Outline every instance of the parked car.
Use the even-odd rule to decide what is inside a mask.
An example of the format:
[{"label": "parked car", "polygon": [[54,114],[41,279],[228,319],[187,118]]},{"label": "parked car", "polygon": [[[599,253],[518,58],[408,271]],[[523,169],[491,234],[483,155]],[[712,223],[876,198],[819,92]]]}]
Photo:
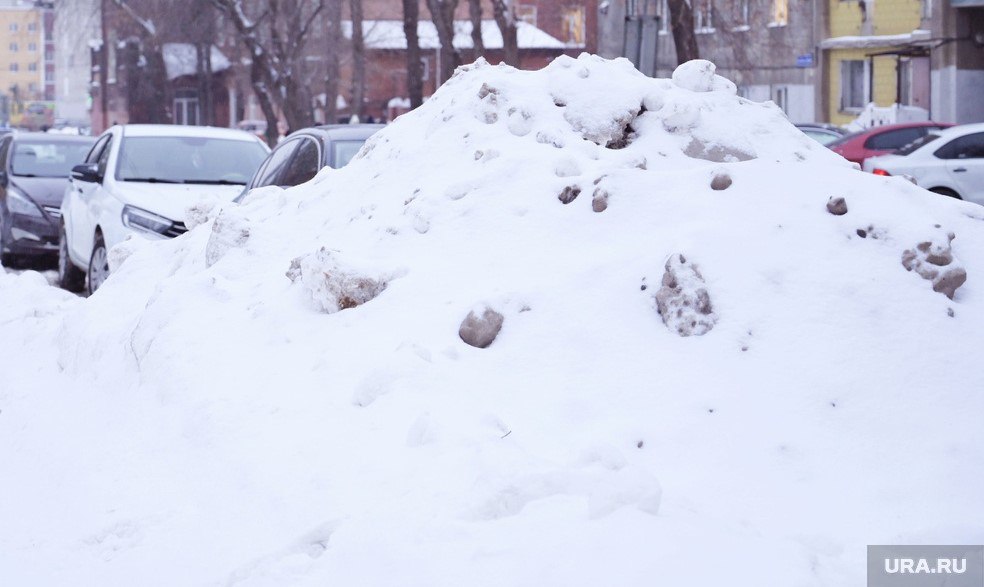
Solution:
[{"label": "parked car", "polygon": [[348,125],[325,125],[300,130],[293,133],[277,145],[257,171],[245,189],[236,200],[241,201],[250,189],[268,186],[291,187],[310,181],[323,167],[330,166],[336,168],[344,167],[359,151],[367,139],[385,126],[380,124],[352,124]]},{"label": "parked car", "polygon": [[87,137],[33,133],[11,133],[0,138],[0,263],[9,265],[19,259],[55,258],[58,248],[60,209],[71,168],[84,160],[95,139]]},{"label": "parked car", "polygon": [[828,147],[850,161],[860,164],[870,157],[893,153],[930,132],[953,126],[951,124],[931,122],[913,122],[878,126],[870,128],[863,131],[847,135],[826,145]]},{"label": "parked car", "polygon": [[269,152],[265,144],[253,135],[239,130],[173,125],[123,125],[113,127],[100,135],[84,162],[71,170],[71,181],[62,204],[61,246],[59,250],[58,281],[65,289],[79,291],[87,284],[89,293],[95,292],[109,275],[107,251],[130,235],[170,239],[187,231],[183,221],[185,210],[205,196],[212,195],[232,200],[249,180]]},{"label": "parked car", "polygon": [[803,123],[794,125],[801,131],[821,144],[826,145],[848,134],[847,130],[838,126],[826,123]]},{"label": "parked car", "polygon": [[894,154],[870,158],[863,165],[864,170],[883,176],[905,175],[911,178],[920,186],[940,194],[984,204],[984,123],[958,126],[930,133]]}]

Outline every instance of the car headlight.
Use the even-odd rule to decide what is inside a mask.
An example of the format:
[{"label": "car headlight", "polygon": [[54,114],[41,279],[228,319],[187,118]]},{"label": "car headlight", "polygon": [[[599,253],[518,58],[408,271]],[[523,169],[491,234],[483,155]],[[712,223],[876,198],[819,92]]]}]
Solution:
[{"label": "car headlight", "polygon": [[33,201],[24,194],[17,190],[8,187],[7,194],[7,206],[10,213],[38,217],[43,217],[41,210]]},{"label": "car headlight", "polygon": [[173,222],[168,219],[142,209],[127,205],[123,208],[122,215],[122,221],[125,226],[138,230],[156,233],[162,235],[172,226]]}]

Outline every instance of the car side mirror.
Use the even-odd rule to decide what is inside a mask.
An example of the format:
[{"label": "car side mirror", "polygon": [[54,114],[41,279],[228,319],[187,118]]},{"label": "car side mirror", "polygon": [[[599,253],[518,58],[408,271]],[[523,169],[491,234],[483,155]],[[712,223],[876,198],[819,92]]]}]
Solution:
[{"label": "car side mirror", "polygon": [[8,183],[8,179],[9,179],[6,171],[0,171],[0,186],[6,186]]},{"label": "car side mirror", "polygon": [[98,164],[94,163],[87,163],[74,166],[71,171],[71,178],[82,182],[97,183],[101,181],[102,179],[98,169]]}]

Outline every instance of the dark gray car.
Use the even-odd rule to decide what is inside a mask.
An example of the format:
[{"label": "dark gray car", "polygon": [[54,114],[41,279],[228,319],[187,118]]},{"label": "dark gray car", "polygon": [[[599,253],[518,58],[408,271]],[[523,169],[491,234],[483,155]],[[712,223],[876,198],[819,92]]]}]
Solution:
[{"label": "dark gray car", "polygon": [[358,152],[367,139],[385,126],[378,124],[352,124],[348,125],[325,125],[300,130],[291,134],[276,146],[254,175],[244,191],[236,198],[237,202],[242,200],[246,193],[253,188],[269,186],[290,187],[309,181],[324,167],[340,168],[346,165]]},{"label": "dark gray car", "polygon": [[18,259],[45,257],[53,258],[58,254],[59,236],[60,208],[72,167],[82,162],[94,143],[94,138],[83,136],[17,132],[0,137],[0,252],[2,264],[9,265]]}]

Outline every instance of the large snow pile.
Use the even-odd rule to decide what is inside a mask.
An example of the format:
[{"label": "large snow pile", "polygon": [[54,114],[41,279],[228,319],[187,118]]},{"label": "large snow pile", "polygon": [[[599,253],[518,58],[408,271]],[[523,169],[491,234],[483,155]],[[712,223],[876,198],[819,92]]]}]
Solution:
[{"label": "large snow pile", "polygon": [[742,100],[708,62],[690,62],[665,81],[645,78],[624,61],[582,56],[531,73],[479,64],[463,68],[428,103],[380,132],[353,163],[294,189],[255,191],[241,207],[204,206],[193,211],[198,227],[176,240],[114,250],[117,271],[95,296],[70,301],[27,276],[1,276],[0,345],[0,472],[0,583],[15,585],[846,585],[864,582],[866,544],[984,542],[984,373],[976,359],[984,342],[984,209],[927,193],[904,180],[866,175],[795,130],[775,106]]}]

